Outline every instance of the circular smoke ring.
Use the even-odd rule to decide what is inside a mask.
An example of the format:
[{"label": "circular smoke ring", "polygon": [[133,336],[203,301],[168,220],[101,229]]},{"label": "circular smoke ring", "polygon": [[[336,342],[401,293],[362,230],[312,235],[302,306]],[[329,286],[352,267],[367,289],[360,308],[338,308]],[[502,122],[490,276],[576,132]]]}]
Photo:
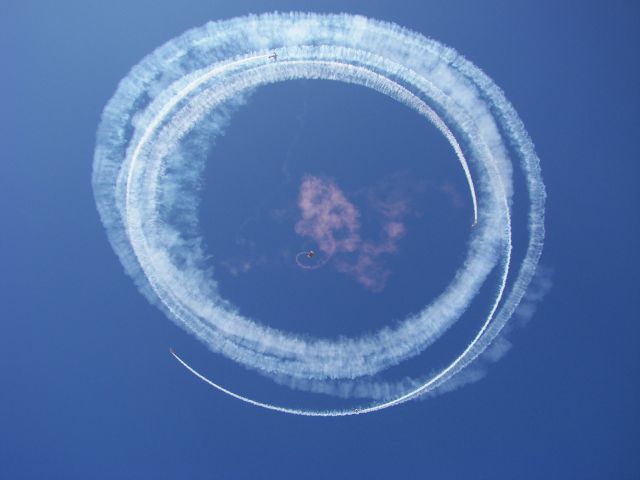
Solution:
[{"label": "circular smoke ring", "polygon": [[[145,59],[124,79],[103,113],[95,155],[93,182],[97,205],[115,251],[144,294],[213,350],[296,388],[332,393],[326,382],[337,379],[361,382],[360,391],[374,388],[367,378],[424,351],[463,314],[491,272],[499,265],[499,283],[494,303],[476,336],[448,366],[427,378],[394,387],[393,399],[359,409],[320,412],[290,409],[251,400],[223,388],[200,375],[174,354],[185,367],[218,389],[250,403],[285,412],[312,415],[338,415],[374,411],[422,395],[444,385],[487,348],[503,328],[520,301],[535,270],[543,242],[544,191],[537,156],[519,118],[498,87],[478,69],[448,47],[393,25],[348,15],[273,14],[208,24],[173,40]],[[182,152],[181,142],[199,128],[219,135],[233,107],[262,85],[295,79],[337,80],[374,89],[415,110],[433,124],[452,146],[467,179],[477,227],[472,229],[467,257],[450,284],[433,302],[395,327],[348,340],[310,339],[279,331],[244,317],[218,293],[211,273],[206,268],[197,227],[197,199],[185,202],[193,233],[189,236],[163,218],[162,209],[170,209],[177,198],[170,196],[192,172],[187,158],[200,152]],[[512,167],[508,152],[514,151],[527,181],[530,205],[528,216],[529,242],[518,272],[511,272]],[[196,194],[182,190],[186,197]]]}]

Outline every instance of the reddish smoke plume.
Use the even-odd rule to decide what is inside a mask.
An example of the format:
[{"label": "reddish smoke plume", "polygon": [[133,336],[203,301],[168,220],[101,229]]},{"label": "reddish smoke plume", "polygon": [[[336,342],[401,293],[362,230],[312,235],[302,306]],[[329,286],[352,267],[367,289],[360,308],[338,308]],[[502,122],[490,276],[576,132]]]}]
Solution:
[{"label": "reddish smoke plume", "polygon": [[317,245],[318,250],[328,257],[342,254],[335,263],[338,270],[351,275],[363,286],[377,293],[384,288],[390,272],[379,257],[384,254],[397,253],[397,241],[403,237],[406,229],[401,220],[407,210],[405,202],[400,200],[385,203],[377,201],[376,208],[383,219],[381,240],[375,243],[362,238],[360,232],[360,215],[357,209],[346,197],[333,180],[327,180],[312,176],[306,176],[301,184],[298,204],[303,217],[295,226],[296,233],[313,239]]}]

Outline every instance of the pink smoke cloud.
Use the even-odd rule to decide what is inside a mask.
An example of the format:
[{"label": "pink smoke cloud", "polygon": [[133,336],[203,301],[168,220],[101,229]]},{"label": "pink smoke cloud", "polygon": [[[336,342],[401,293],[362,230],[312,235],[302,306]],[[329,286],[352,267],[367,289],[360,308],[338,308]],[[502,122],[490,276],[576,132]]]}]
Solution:
[{"label": "pink smoke cloud", "polygon": [[396,239],[400,238],[404,235],[405,231],[405,227],[403,223],[396,221],[389,221],[385,226],[385,230],[387,234],[390,239]]},{"label": "pink smoke cloud", "polygon": [[362,239],[360,232],[360,213],[332,180],[326,180],[312,176],[306,176],[301,183],[298,204],[303,217],[295,226],[295,230],[299,235],[309,237],[315,241],[319,250],[329,257],[338,254],[346,254],[337,260],[336,266],[339,271],[353,276],[359,284],[375,292],[382,291],[391,272],[379,257],[384,254],[395,254],[398,249],[397,242],[406,234],[406,228],[402,220],[408,209],[405,201],[397,199],[389,202],[375,202],[374,207],[382,218],[381,238],[377,243]]},{"label": "pink smoke cloud", "polygon": [[302,214],[302,219],[295,225],[295,230],[299,235],[311,237],[317,244],[319,250],[329,256],[339,252],[353,252],[361,242],[359,234],[359,212],[346,198],[332,180],[323,180],[317,177],[308,176],[303,179],[300,189],[298,204]]}]

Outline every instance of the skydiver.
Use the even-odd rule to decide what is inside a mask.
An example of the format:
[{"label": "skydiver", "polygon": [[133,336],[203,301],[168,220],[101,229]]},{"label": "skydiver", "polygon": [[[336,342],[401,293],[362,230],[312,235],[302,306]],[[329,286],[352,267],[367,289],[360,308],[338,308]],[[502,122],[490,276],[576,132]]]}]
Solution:
[{"label": "skydiver", "polygon": [[315,252],[312,250],[311,250],[306,253],[307,258],[313,258],[315,256]]}]

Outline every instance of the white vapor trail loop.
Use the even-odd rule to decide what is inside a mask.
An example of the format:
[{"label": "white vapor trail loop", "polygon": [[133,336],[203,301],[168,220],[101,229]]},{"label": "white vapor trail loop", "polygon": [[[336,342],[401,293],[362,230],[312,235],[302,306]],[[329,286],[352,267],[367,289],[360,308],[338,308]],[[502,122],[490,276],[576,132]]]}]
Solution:
[{"label": "white vapor trail loop", "polygon": [[[337,416],[367,413],[387,408],[435,391],[450,381],[489,347],[515,312],[536,270],[543,246],[545,190],[538,157],[518,115],[501,90],[484,73],[452,49],[401,27],[359,16],[292,13],[251,16],[206,24],[168,42],[139,63],[123,80],[105,108],[98,131],[92,180],[97,207],[113,248],[142,293],[178,324],[214,351],[281,383],[306,390],[344,396],[367,396],[375,401],[369,406],[340,410],[296,409],[265,403],[234,393],[203,376],[172,351],[172,355],[189,371],[222,392],[253,405],[294,415]],[[328,339],[308,337],[273,329],[243,315],[219,293],[198,226],[199,188],[211,139],[222,133],[232,114],[254,90],[264,85],[298,79],[330,80],[368,87],[408,106],[437,128],[451,145],[466,180],[473,209],[473,220],[465,259],[446,288],[433,301],[394,326],[353,338]],[[373,380],[383,372],[420,354],[436,341],[465,313],[488,279],[497,279],[493,301],[477,333],[443,369],[424,377],[393,384]],[[514,196],[514,169],[525,179],[526,193]],[[514,250],[512,232],[517,224],[529,238]],[[301,251],[295,261],[304,268],[319,268],[326,259],[312,266],[300,262]],[[515,212],[522,216],[514,223]]]},{"label": "white vapor trail loop", "polygon": [[307,251],[301,251],[296,254],[295,258],[295,262],[297,266],[303,269],[310,270],[314,270],[322,267],[328,262],[331,257],[327,255],[320,260],[313,263],[306,262],[302,261],[309,256]]}]

